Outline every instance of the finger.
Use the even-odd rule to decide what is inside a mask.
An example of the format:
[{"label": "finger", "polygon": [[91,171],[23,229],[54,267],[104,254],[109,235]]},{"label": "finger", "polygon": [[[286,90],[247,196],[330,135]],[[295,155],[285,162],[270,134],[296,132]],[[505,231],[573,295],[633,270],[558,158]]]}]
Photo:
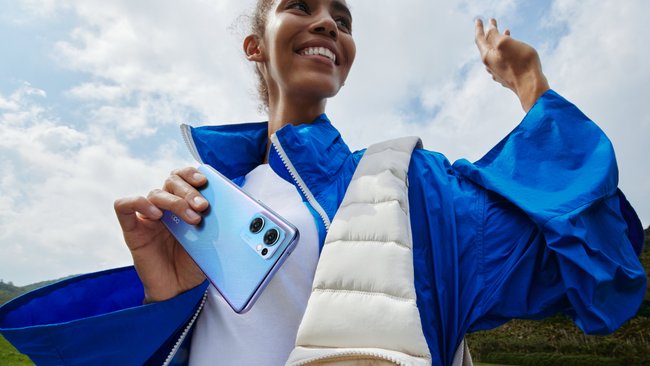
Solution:
[{"label": "finger", "polygon": [[486,34],[486,40],[488,43],[493,42],[490,40],[494,39],[495,36],[499,34],[496,19],[492,18],[490,18],[489,23]]},{"label": "finger", "polygon": [[[173,174],[167,178],[164,184],[164,190],[174,195],[185,199],[193,209],[199,212],[205,210],[209,205],[207,200],[200,194],[196,188],[179,175]],[[185,176],[195,181],[201,178],[193,177],[194,173],[186,173]]]},{"label": "finger", "polygon": [[506,29],[504,33],[506,36],[510,36],[511,34],[510,30],[508,29]]},{"label": "finger", "polygon": [[184,168],[178,169],[172,172],[172,175],[176,175],[186,182],[187,182],[193,187],[183,186],[186,192],[178,192],[177,195],[183,195],[179,193],[185,193],[184,197],[185,197],[193,208],[200,212],[206,209],[209,204],[197,190],[192,188],[195,187],[200,187],[206,184],[207,180],[206,176],[192,166]]},{"label": "finger", "polygon": [[194,167],[184,167],[186,168],[177,169],[172,171],[171,175],[177,175],[190,184],[195,187],[200,187],[207,183],[207,178],[200,172]]},{"label": "finger", "polygon": [[485,34],[484,32],[484,28],[483,21],[479,18],[478,17],[475,21],[475,36],[477,39],[480,38],[484,38]]},{"label": "finger", "polygon": [[114,209],[121,227],[124,232],[128,232],[134,230],[138,223],[138,213],[143,217],[152,220],[158,220],[163,214],[161,210],[159,209],[152,203],[144,197],[129,197],[118,199],[114,202]]},{"label": "finger", "polygon": [[480,18],[477,18],[475,22],[475,41],[480,51],[482,52],[485,48],[486,47],[485,34],[483,22]]},{"label": "finger", "polygon": [[191,208],[189,204],[185,199],[164,190],[157,189],[150,192],[147,198],[152,204],[161,209],[171,211],[188,223],[193,225],[198,224],[201,220],[201,216],[196,211]]}]

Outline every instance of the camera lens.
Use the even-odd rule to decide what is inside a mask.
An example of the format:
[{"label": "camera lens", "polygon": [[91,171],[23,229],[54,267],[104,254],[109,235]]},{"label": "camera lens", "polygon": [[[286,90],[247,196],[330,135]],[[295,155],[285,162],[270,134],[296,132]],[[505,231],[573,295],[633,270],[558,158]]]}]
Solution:
[{"label": "camera lens", "polygon": [[259,233],[262,229],[264,225],[264,220],[260,217],[255,217],[251,222],[249,228],[252,233]]},{"label": "camera lens", "polygon": [[277,229],[274,228],[267,231],[264,236],[264,243],[268,245],[274,245],[277,241],[279,237],[279,233]]},{"label": "camera lens", "polygon": [[261,252],[262,255],[265,256],[267,255],[269,250],[266,248],[264,248]]}]

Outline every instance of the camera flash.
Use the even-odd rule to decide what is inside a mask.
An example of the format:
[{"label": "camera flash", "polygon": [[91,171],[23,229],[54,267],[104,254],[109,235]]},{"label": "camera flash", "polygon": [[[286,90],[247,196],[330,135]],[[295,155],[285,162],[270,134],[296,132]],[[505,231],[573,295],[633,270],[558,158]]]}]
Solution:
[{"label": "camera flash", "polygon": [[256,249],[259,253],[263,248],[264,247],[260,244],[258,244],[256,248]]}]

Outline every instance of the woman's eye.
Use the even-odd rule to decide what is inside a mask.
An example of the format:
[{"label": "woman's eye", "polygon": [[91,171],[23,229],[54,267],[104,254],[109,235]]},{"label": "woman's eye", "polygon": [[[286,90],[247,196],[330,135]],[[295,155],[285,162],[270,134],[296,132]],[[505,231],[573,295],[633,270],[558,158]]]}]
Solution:
[{"label": "woman's eye", "polygon": [[292,9],[296,9],[305,13],[309,13],[309,8],[307,4],[305,2],[301,1],[291,1],[287,6],[287,8]]},{"label": "woman's eye", "polygon": [[337,25],[345,32],[347,33],[351,33],[351,24],[350,20],[344,17],[339,17],[341,18],[337,18],[336,21]]}]

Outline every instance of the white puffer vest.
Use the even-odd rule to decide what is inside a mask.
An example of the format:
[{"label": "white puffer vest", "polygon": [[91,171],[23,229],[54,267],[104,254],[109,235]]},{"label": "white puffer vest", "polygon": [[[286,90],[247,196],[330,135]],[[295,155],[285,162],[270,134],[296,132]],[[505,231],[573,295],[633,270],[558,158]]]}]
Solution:
[{"label": "white puffer vest", "polygon": [[[431,357],[422,329],[415,293],[411,229],[409,215],[407,171],[413,149],[422,145],[418,137],[406,137],[373,145],[367,149],[354,174],[341,205],[329,229],[316,271],[310,298],[297,335],[296,346],[286,363],[291,366],[306,365],[431,365]],[[473,365],[464,340],[456,350],[453,365]]]}]

